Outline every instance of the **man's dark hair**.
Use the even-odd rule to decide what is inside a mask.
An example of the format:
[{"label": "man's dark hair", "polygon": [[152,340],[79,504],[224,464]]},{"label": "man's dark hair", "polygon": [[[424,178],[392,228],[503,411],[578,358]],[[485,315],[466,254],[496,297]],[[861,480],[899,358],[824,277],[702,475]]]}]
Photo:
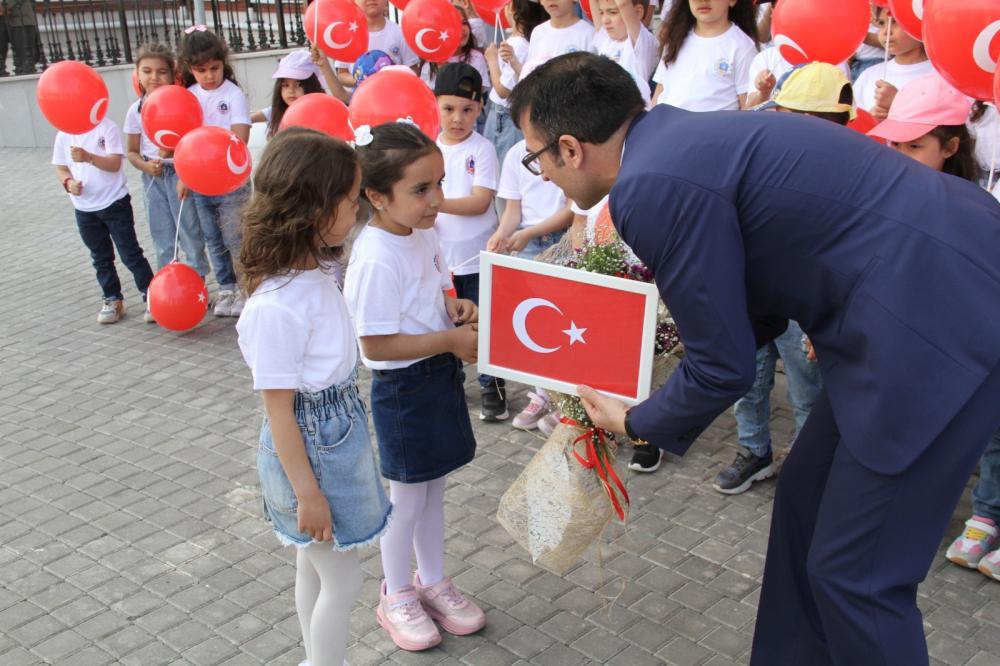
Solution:
[{"label": "man's dark hair", "polygon": [[563,134],[570,135],[585,143],[602,144],[646,106],[633,79],[620,65],[605,57],[586,52],[575,52],[551,59],[533,71],[514,88],[509,98],[511,118],[519,128],[522,116],[527,110],[532,127],[550,144]]}]

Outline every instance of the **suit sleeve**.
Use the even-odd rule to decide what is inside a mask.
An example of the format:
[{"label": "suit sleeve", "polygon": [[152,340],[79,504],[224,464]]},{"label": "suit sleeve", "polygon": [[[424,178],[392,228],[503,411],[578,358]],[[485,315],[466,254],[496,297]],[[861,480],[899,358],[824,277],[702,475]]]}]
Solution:
[{"label": "suit sleeve", "polygon": [[745,394],[752,385],[755,372],[755,333],[747,311],[744,248],[736,210],[727,198],[683,180],[654,174],[636,176],[617,183],[611,194],[613,218],[624,240],[654,273],[656,284],[678,327],[686,351],[682,363],[665,385],[631,411],[630,424],[637,435],[655,445],[681,455],[720,413]]}]

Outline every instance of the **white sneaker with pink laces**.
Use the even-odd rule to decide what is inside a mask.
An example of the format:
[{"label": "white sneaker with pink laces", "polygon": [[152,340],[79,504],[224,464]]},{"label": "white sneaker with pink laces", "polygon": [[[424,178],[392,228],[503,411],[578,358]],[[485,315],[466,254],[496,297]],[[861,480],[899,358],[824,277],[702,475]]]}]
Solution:
[{"label": "white sneaker with pink laces", "polygon": [[435,585],[423,587],[418,575],[414,576],[414,586],[428,615],[440,624],[444,630],[454,635],[467,635],[477,632],[485,626],[486,622],[485,614],[476,604],[469,600],[458,590],[447,576]]},{"label": "white sneaker with pink laces", "polygon": [[380,600],[376,612],[378,623],[387,630],[394,643],[401,649],[409,651],[419,651],[428,649],[441,643],[441,636],[433,622],[424,609],[417,591],[411,586],[404,587],[395,594],[386,595],[386,582],[383,580],[380,592]]},{"label": "white sneaker with pink laces", "polygon": [[539,422],[546,413],[549,403],[547,398],[534,392],[527,392],[530,400],[527,406],[518,414],[514,418],[512,422],[513,427],[520,429],[529,431],[537,427]]},{"label": "white sneaker with pink laces", "polygon": [[985,575],[996,581],[1000,581],[1000,550],[994,550],[981,558],[978,566],[978,570]]},{"label": "white sneaker with pink laces", "polygon": [[946,554],[947,559],[961,566],[974,569],[978,568],[981,559],[997,544],[998,529],[993,520],[973,515],[965,524],[965,530],[949,547]]}]

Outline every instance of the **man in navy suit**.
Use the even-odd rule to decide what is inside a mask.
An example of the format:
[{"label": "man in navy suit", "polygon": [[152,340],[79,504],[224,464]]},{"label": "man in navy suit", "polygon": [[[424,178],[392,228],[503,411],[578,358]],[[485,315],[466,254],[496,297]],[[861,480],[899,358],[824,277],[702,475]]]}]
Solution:
[{"label": "man in navy suit", "polygon": [[756,347],[781,334],[790,318],[800,323],[814,345],[826,384],[783,467],[777,490],[751,663],[759,666],[906,665],[929,663],[916,595],[964,487],[1000,418],[1000,205],[972,184],[934,171],[835,124],[790,113],[691,113],[664,105],[647,112],[627,73],[609,60],[577,52],[551,60],[520,82],[511,96],[511,114],[524,132],[529,152],[524,164],[559,185],[580,207],[591,207],[610,191],[611,216],[621,236],[654,273],[657,286],[676,320],[685,348],[684,361],[666,385],[633,409],[582,386],[580,392],[595,424],[682,455],[706,427],[752,385]]}]

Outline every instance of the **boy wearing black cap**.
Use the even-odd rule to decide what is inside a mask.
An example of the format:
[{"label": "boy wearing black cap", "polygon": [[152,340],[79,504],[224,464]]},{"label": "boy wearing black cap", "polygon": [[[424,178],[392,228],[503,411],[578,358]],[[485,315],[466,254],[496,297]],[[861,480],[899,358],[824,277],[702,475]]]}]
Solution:
[{"label": "boy wearing black cap", "polygon": [[[493,204],[498,181],[499,165],[494,145],[474,130],[482,109],[483,85],[480,73],[468,63],[447,63],[437,74],[434,91],[438,104],[441,132],[437,141],[445,162],[444,197],[436,224],[445,260],[453,274],[457,297],[478,301],[479,281],[478,256],[497,227],[497,215]],[[480,419],[487,421],[501,421],[508,417],[504,380],[480,374],[481,398]]]}]

